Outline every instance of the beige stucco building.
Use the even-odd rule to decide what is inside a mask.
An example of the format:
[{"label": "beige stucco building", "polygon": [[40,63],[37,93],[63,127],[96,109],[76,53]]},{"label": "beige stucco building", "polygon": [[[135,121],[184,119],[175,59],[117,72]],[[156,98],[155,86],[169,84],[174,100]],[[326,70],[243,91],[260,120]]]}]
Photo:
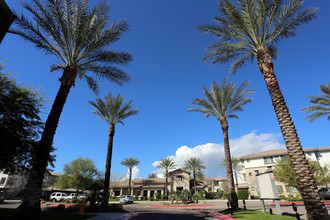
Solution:
[{"label": "beige stucco building", "polygon": [[[168,183],[167,189],[165,187],[165,178],[138,178],[133,180],[131,186],[131,193],[128,192],[128,182],[119,182],[110,184],[110,195],[113,197],[118,197],[118,196],[131,194],[138,199],[154,197],[155,193],[159,193],[161,195],[165,195],[166,189],[169,193],[180,190],[185,190],[192,191],[194,184],[193,179],[190,179],[190,172],[186,171],[182,169],[176,169],[176,170],[169,172]],[[215,192],[218,190],[222,190],[222,182],[227,179],[222,177],[218,178],[209,178],[204,178],[204,181],[198,181],[196,186],[197,190],[204,190],[207,192]]]},{"label": "beige stucco building", "polygon": [[[240,161],[237,165],[233,170],[235,183],[238,184],[238,188],[245,188],[249,190],[251,196],[258,196],[257,186],[256,181],[256,172],[263,173],[269,169],[273,169],[273,167],[277,161],[288,156],[287,150],[271,150],[253,154],[248,155],[238,158]],[[330,147],[322,147],[320,148],[305,148],[304,151],[307,158],[311,160],[318,161],[321,166],[330,165]],[[287,196],[290,194],[294,195],[300,193],[297,189],[281,182],[275,181],[276,188],[279,195],[283,195]]]}]

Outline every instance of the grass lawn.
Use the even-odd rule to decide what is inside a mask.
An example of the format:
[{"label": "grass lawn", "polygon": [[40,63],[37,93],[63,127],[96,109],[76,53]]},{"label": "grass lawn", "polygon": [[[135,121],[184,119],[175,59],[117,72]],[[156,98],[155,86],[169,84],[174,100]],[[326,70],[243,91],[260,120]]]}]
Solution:
[{"label": "grass lawn", "polygon": [[[90,218],[96,216],[94,215],[87,214],[81,215],[73,213],[61,212],[52,212],[44,211],[46,212],[42,212],[41,219],[42,220],[59,220],[57,219],[66,220],[82,220]],[[16,209],[8,209],[0,208],[0,219],[3,220],[9,220],[13,218]]]},{"label": "grass lawn", "polygon": [[229,210],[227,209],[219,212],[221,213],[238,220],[242,219],[247,220],[283,220],[297,220],[295,219],[297,218],[288,216],[274,215],[276,214],[270,215],[269,213],[265,213],[260,211],[250,210],[246,210],[238,208],[234,210],[233,215],[231,215]]}]

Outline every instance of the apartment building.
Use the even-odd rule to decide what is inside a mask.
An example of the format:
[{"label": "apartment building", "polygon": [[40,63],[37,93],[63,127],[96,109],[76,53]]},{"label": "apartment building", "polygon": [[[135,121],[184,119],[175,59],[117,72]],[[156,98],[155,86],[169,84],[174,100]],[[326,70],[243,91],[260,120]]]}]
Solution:
[{"label": "apartment building", "polygon": [[[165,178],[138,178],[133,180],[131,186],[131,193],[128,192],[128,182],[118,182],[110,184],[110,195],[117,197],[123,195],[131,194],[140,200],[142,197],[147,198],[153,197],[156,192],[162,195],[165,194],[166,190],[170,192],[181,190],[193,191],[194,185],[193,179],[190,179],[190,172],[181,169],[177,169],[168,173],[169,175],[167,188],[165,188]],[[203,190],[207,192],[217,192],[218,190],[222,190],[222,182],[227,180],[222,177],[214,178],[210,177],[206,177],[203,181],[197,181],[196,187],[198,191]]]},{"label": "apartment building", "polygon": [[[256,172],[263,173],[270,169],[275,165],[277,161],[284,157],[288,156],[287,150],[271,150],[244,156],[239,158],[240,162],[235,166],[233,167],[234,177],[235,182],[237,185],[238,189],[248,189],[251,196],[258,196],[256,180]],[[330,147],[322,147],[320,148],[308,148],[304,149],[305,154],[308,159],[318,161],[321,166],[330,165]],[[275,183],[278,193],[286,196],[289,194],[296,194],[300,192],[297,189],[289,186],[281,182],[275,181]]]}]

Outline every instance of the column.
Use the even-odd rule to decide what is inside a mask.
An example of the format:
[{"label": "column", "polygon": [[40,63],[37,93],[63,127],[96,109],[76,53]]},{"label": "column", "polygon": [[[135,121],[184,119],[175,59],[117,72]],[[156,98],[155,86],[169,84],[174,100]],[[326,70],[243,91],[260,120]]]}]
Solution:
[{"label": "column", "polygon": [[123,188],[120,188],[120,196],[122,196]]}]

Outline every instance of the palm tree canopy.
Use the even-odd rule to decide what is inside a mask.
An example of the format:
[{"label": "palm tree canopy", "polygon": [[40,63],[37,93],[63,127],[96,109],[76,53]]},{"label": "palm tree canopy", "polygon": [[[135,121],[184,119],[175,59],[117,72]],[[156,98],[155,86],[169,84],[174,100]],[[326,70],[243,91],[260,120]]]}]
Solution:
[{"label": "palm tree canopy", "polygon": [[128,117],[134,115],[138,114],[139,110],[137,109],[132,109],[132,105],[130,104],[134,101],[132,100],[127,103],[123,105],[124,98],[119,94],[118,96],[113,96],[110,92],[105,98],[105,103],[102,99],[98,98],[97,97],[96,102],[90,101],[88,102],[92,105],[97,109],[92,112],[95,114],[99,115],[101,119],[107,120],[106,121],[110,124],[114,124],[120,123],[124,125],[123,120]]},{"label": "palm tree canopy", "polygon": [[218,38],[219,41],[207,47],[207,53],[204,59],[206,61],[213,59],[213,64],[218,63],[226,63],[231,60],[234,61],[231,67],[231,72],[234,73],[248,61],[253,59],[257,54],[258,50],[267,49],[271,56],[276,59],[278,50],[276,44],[283,38],[295,36],[297,27],[311,20],[316,17],[317,8],[302,9],[303,0],[291,0],[284,5],[284,0],[238,0],[236,5],[230,0],[219,0],[218,5],[221,16],[214,18],[218,25],[202,25],[197,28],[202,31]]},{"label": "palm tree canopy", "polygon": [[152,173],[148,175],[148,178],[157,178],[157,174],[156,173]]},{"label": "palm tree canopy", "polygon": [[185,161],[184,169],[194,171],[201,171],[202,169],[206,169],[206,168],[203,164],[203,163],[199,158],[193,157]]},{"label": "palm tree canopy", "polygon": [[200,112],[206,116],[206,117],[213,116],[217,117],[220,121],[223,118],[239,118],[235,113],[239,111],[243,111],[242,106],[252,101],[252,98],[246,98],[249,94],[253,93],[253,90],[245,90],[245,86],[250,82],[245,82],[239,87],[235,90],[236,84],[228,82],[227,78],[225,78],[222,83],[221,87],[219,87],[219,83],[215,82],[211,85],[211,89],[210,93],[205,87],[203,87],[203,92],[207,99],[196,99],[191,102],[191,104],[202,106],[204,108],[197,108],[187,109],[188,112],[192,111],[196,111]]},{"label": "palm tree canopy", "polygon": [[137,159],[132,157],[128,157],[130,158],[125,158],[122,162],[121,160],[121,165],[123,165],[131,169],[132,168],[135,166],[139,165],[140,163],[141,162]]},{"label": "palm tree canopy", "polygon": [[162,158],[161,160],[156,167],[157,167],[166,171],[176,168],[176,166],[177,166],[173,160],[173,158],[168,157],[164,159]]},{"label": "palm tree canopy", "polygon": [[132,55],[126,52],[110,50],[108,47],[118,40],[123,32],[128,30],[128,21],[118,21],[109,25],[109,15],[110,7],[108,3],[104,2],[96,6],[90,11],[88,8],[88,0],[64,0],[60,1],[52,0],[32,0],[32,2],[24,3],[23,7],[33,14],[33,21],[22,15],[15,20],[16,27],[8,32],[16,34],[35,44],[37,48],[43,51],[47,54],[52,54],[59,58],[61,62],[51,66],[51,71],[68,68],[76,70],[78,74],[78,79],[85,79],[88,85],[93,91],[97,92],[99,86],[93,76],[87,73],[91,72],[98,78],[105,78],[120,84],[130,79],[129,76],[115,65],[119,64],[125,65],[132,60]]},{"label": "palm tree canopy", "polygon": [[327,116],[327,119],[329,122],[330,118],[330,82],[326,84],[328,85],[323,85],[319,86],[320,90],[324,93],[319,96],[306,96],[311,99],[310,102],[311,103],[316,105],[306,107],[301,109],[303,111],[306,113],[308,113],[315,112],[304,119],[307,120],[308,118],[310,122],[312,122],[316,119],[322,116]]}]

